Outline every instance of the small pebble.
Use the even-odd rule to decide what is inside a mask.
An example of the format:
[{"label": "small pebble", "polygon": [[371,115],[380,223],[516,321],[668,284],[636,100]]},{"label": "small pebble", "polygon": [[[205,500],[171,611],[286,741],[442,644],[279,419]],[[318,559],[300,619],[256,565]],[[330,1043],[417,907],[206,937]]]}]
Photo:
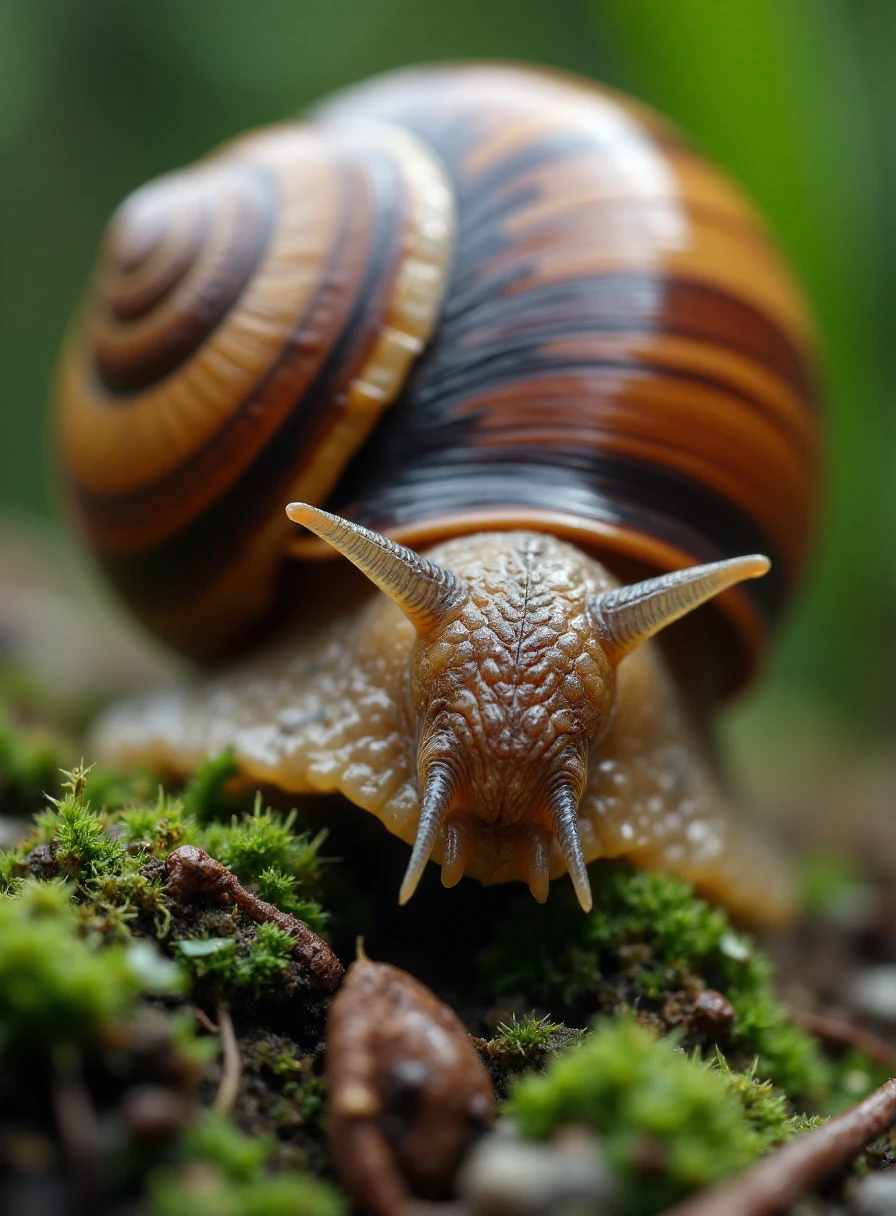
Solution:
[{"label": "small pebble", "polygon": [[851,1008],[870,1017],[896,1025],[896,965],[891,964],[866,968],[852,977],[848,987],[848,998]]},{"label": "small pebble", "polygon": [[0,849],[10,849],[27,835],[32,825],[25,819],[3,815],[0,818]]},{"label": "small pebble", "polygon": [[142,1085],[131,1088],[122,1099],[122,1113],[125,1123],[135,1140],[145,1142],[165,1141],[179,1131],[190,1115],[190,1103],[183,1095],[168,1087],[156,1085]]},{"label": "small pebble", "polygon": [[620,1210],[613,1180],[597,1139],[588,1129],[576,1126],[563,1129],[551,1143],[524,1142],[503,1129],[479,1142],[468,1157],[460,1176],[460,1193],[474,1216],[615,1216]]},{"label": "small pebble", "polygon": [[896,1169],[870,1174],[860,1182],[855,1195],[849,1207],[849,1216],[894,1216],[896,1212]]},{"label": "small pebble", "polygon": [[710,989],[704,989],[696,995],[693,1005],[692,1019],[695,1027],[709,1034],[720,1035],[727,1034],[733,1026],[736,1019],[736,1011],[729,1001],[718,991]]}]

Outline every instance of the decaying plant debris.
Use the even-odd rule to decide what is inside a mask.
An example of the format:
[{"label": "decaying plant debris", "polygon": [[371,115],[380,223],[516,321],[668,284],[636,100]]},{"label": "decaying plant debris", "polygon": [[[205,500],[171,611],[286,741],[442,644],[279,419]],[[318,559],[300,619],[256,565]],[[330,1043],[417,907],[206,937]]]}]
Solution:
[{"label": "decaying plant debris", "polygon": [[494,1103],[491,1083],[465,1028],[453,1012],[430,991],[402,970],[360,956],[352,965],[330,1009],[327,1029],[328,1143],[341,1180],[357,1203],[375,1216],[388,1216],[413,1204],[413,1193],[435,1198],[447,1196],[469,1145],[493,1121]]},{"label": "decaying plant debris", "polygon": [[[646,1216],[677,1203],[698,1204],[707,1187],[755,1187],[755,1161],[779,1177],[805,1167],[814,1128],[837,1142],[838,1125],[824,1120],[865,1098],[889,1076],[894,1041],[880,1021],[863,1025],[821,1006],[793,1018],[777,993],[771,962],[750,938],[678,881],[616,865],[595,866],[596,910],[584,917],[563,883],[543,908],[513,888],[423,886],[416,909],[394,908],[395,873],[404,858],[335,799],[297,813],[237,787],[227,755],[202,769],[184,789],[162,789],[155,773],[126,778],[79,763],[78,726],[62,730],[21,680],[7,679],[0,749],[0,817],[18,839],[0,855],[0,1211],[154,1216],[347,1213],[364,1192],[363,1170],[399,1165],[402,1202],[409,1212],[422,1191],[465,1212],[561,1212],[563,1202]],[[402,1163],[402,1139],[414,1131],[414,1105],[426,1087],[411,1036],[391,1073],[387,1052],[401,1052],[401,976],[472,1034],[464,1067],[484,1096],[428,1185]],[[354,966],[393,976],[366,1008],[363,1051],[380,1055],[378,1154],[361,1163],[362,1181],[340,1182],[340,1121],[331,1103],[352,1087],[338,1032],[327,1061],[327,1011],[352,995],[339,979],[363,933],[373,963]],[[801,1212],[847,1212],[863,1176],[896,1166],[885,1115],[842,1155],[847,1168],[800,1175]],[[861,925],[855,919],[832,941],[832,953],[892,963],[878,907],[887,896],[868,891]],[[495,1131],[486,1131],[489,1089],[498,1103]],[[345,1110],[353,1133],[374,1111]]]}]

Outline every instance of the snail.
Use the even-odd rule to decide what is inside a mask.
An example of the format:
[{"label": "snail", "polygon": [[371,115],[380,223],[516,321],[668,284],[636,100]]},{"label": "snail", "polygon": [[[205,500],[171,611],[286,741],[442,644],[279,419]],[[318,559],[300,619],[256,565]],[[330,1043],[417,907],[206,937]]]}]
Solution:
[{"label": "snail", "polygon": [[[55,425],[64,496],[78,528],[124,601],[161,639],[211,666],[197,681],[109,711],[97,728],[97,748],[111,760],[183,772],[228,746],[248,776],[296,792],[341,792],[413,847],[400,901],[409,900],[429,860],[441,862],[443,883],[525,881],[538,901],[567,870],[583,909],[592,907],[587,862],[614,855],[680,875],[746,920],[774,923],[794,902],[786,864],[734,811],[706,740],[713,707],[754,671],[804,563],[814,514],[819,439],[814,394],[814,334],[800,295],[749,203],[672,125],[640,104],[576,78],[521,66],[447,64],[387,74],[325,100],[308,116],[240,137],[197,164],[138,190],[113,217],[98,268],[61,357]],[[655,632],[711,600],[657,643]]]}]

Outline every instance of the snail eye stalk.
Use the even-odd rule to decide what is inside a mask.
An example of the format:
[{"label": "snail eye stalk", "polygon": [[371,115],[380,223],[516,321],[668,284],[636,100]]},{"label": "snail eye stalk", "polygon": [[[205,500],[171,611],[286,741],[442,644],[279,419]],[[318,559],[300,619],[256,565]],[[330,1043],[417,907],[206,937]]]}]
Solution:
[{"label": "snail eye stalk", "polygon": [[467,594],[465,584],[452,573],[426,560],[411,550],[357,524],[307,504],[295,502],[286,506],[286,513],[291,520],[304,526],[328,543],[360,569],[375,585],[393,600],[422,636],[426,635],[446,613],[463,602]]},{"label": "snail eye stalk", "polygon": [[588,608],[609,659],[616,664],[639,645],[667,626],[731,587],[744,580],[763,576],[772,567],[769,558],[756,554],[688,568],[602,593],[589,599]]}]

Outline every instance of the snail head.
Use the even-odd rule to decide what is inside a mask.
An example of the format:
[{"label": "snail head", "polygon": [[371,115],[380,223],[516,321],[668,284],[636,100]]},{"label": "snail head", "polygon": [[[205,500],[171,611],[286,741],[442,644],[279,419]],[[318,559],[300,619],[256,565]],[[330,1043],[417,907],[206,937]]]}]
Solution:
[{"label": "snail head", "polygon": [[410,661],[409,690],[417,727],[417,769],[421,800],[417,835],[399,899],[410,899],[439,840],[442,847],[442,882],[454,886],[475,857],[478,873],[495,874],[509,869],[523,876],[539,903],[547,898],[551,869],[567,868],[581,907],[590,911],[592,900],[579,834],[578,805],[586,784],[590,751],[603,738],[612,720],[616,665],[641,642],[733,584],[767,572],[768,558],[753,556],[699,566],[594,594],[578,575],[577,550],[551,537],[530,532],[487,533],[467,538],[449,570],[376,533],[306,504],[294,503],[286,512],[346,556],[401,608],[418,633]]}]

